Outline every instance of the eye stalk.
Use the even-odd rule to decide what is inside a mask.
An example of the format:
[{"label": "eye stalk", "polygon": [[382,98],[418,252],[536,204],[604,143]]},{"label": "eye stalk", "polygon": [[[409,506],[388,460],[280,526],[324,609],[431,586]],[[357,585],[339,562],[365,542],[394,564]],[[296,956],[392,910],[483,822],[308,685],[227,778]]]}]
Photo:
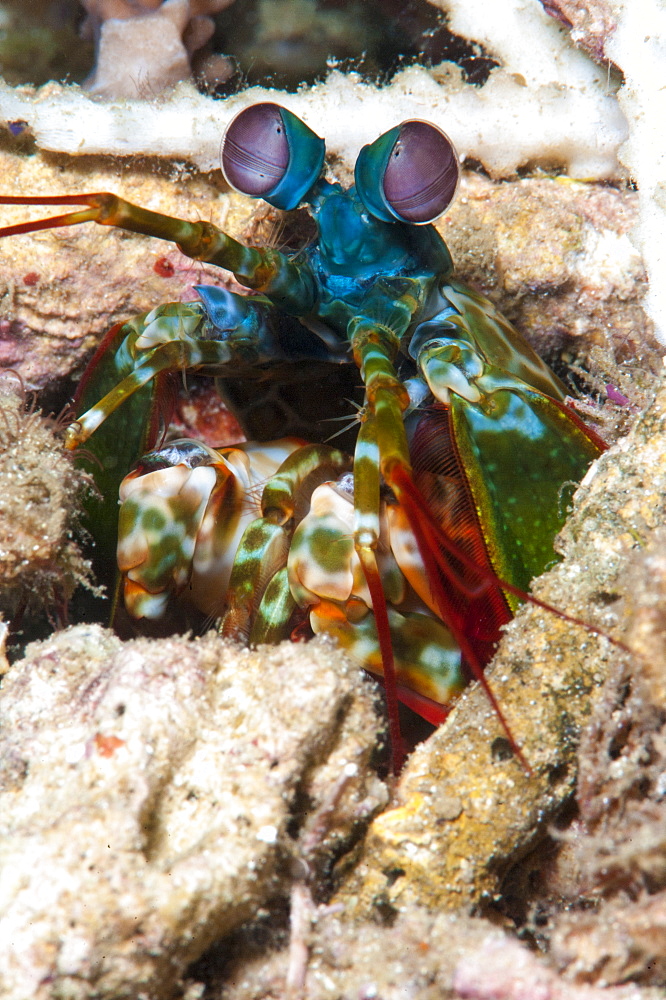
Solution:
[{"label": "eye stalk", "polygon": [[367,210],[377,218],[389,222],[400,221],[415,224],[426,224],[434,221],[447,209],[455,196],[460,174],[459,160],[451,140],[441,129],[431,123],[416,119],[406,121],[383,134],[371,144],[363,147],[356,162],[355,177],[357,191]]},{"label": "eye stalk", "polygon": [[249,196],[262,198],[277,208],[289,210],[298,206],[320,175],[324,160],[325,142],[295,115],[282,106],[272,103],[260,103],[251,106],[238,113],[228,125],[221,145],[221,165],[226,179],[233,188]]}]

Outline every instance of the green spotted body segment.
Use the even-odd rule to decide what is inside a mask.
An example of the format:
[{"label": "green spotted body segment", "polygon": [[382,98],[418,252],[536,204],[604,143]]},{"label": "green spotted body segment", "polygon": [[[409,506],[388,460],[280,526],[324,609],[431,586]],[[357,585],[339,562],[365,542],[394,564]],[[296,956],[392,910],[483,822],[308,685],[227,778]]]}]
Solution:
[{"label": "green spotted body segment", "polygon": [[[313,632],[333,635],[351,657],[373,673],[383,675],[382,658],[369,589],[353,541],[354,511],[353,498],[333,483],[326,483],[313,492],[309,513],[296,529],[289,551],[288,570],[292,593],[300,605],[308,607]],[[380,515],[380,532],[376,556],[386,599],[398,684],[405,689],[402,694],[409,703],[408,690],[438,705],[449,704],[465,685],[459,649],[450,631],[420,600],[408,582],[406,568],[398,554],[407,553],[412,578],[416,576],[417,544],[406,525],[391,517],[393,507],[382,504]],[[421,591],[429,590],[424,568],[420,562]]]},{"label": "green spotted body segment", "polygon": [[222,611],[235,556],[245,529],[260,513],[261,490],[265,482],[301,443],[295,439],[284,439],[264,446],[249,444],[221,450],[199,448],[208,452],[207,464],[191,468],[185,463],[174,464],[143,474],[139,472],[130,473],[122,483],[120,493],[121,504],[119,520],[118,563],[122,575],[126,606],[133,617],[158,618],[163,614],[170,597],[186,590],[191,602],[207,615],[219,615]]},{"label": "green spotted body segment", "polygon": [[[349,494],[338,489],[334,483],[326,483],[315,490],[311,498],[309,512],[296,528],[290,547],[288,565],[291,588],[298,603],[303,607],[316,604],[322,599],[344,602],[353,598],[362,601],[368,608],[373,604],[354,544],[355,511],[353,499]],[[405,594],[405,581],[392,553],[388,536],[385,506],[382,507],[377,555],[387,601],[397,604],[401,603]]]}]

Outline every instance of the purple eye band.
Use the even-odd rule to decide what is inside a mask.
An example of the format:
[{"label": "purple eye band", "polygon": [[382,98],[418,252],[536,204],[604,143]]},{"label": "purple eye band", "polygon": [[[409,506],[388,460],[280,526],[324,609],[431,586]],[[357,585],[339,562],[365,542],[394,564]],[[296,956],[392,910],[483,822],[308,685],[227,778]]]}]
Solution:
[{"label": "purple eye band", "polygon": [[441,204],[448,205],[451,201],[458,182],[458,174],[456,170],[447,169],[432,181],[427,187],[415,194],[399,198],[394,194],[389,194],[385,180],[384,188],[387,199],[400,216],[411,222],[420,222],[430,220],[439,213]]}]

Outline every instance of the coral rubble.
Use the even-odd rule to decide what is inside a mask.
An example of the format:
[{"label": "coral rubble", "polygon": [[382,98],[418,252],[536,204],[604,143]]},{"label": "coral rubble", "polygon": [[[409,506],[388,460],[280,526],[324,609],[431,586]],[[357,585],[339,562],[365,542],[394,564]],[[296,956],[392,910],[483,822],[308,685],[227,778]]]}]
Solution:
[{"label": "coral rubble", "polygon": [[[182,971],[215,939],[247,920],[289,880],[293,864],[325,869],[386,800],[386,789],[367,766],[378,736],[372,685],[327,642],[308,647],[288,643],[254,652],[234,648],[211,634],[202,639],[141,640],[125,644],[100,627],[81,625],[28,648],[26,658],[8,669],[0,701],[3,715],[0,844],[0,926],[3,939],[11,943],[0,963],[0,992],[5,1000],[71,995],[79,998],[172,997]],[[327,807],[325,823],[313,832],[312,823],[322,805]],[[334,803],[329,799],[342,774],[346,780]]]}]

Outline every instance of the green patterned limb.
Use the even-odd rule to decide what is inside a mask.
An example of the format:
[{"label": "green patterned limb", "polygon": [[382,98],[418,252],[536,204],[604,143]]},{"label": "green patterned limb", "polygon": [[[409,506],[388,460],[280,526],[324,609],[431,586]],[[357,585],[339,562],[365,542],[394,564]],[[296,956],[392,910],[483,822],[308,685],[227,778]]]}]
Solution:
[{"label": "green patterned limb", "polygon": [[[441,721],[455,699],[467,684],[462,668],[460,651],[451,633],[440,620],[421,613],[403,614],[389,607],[388,616],[395,665],[396,681],[401,699],[434,723]],[[380,676],[384,676],[384,667],[375,617],[367,608],[364,616],[348,614],[341,606],[329,601],[322,601],[311,609],[310,621],[315,634],[324,633],[335,637],[348,655],[366,669]]]},{"label": "green patterned limb", "polygon": [[274,644],[288,637],[287,631],[297,606],[289,585],[288,571],[285,564],[269,581],[258,608],[250,631],[249,640],[251,644],[258,645],[263,643]]},{"label": "green patterned limb", "polygon": [[[355,483],[360,484],[355,498],[356,522],[354,533],[355,546],[369,590],[381,653],[382,670],[385,683],[393,769],[398,774],[403,756],[398,707],[397,673],[385,592],[376,556],[380,533],[379,473],[392,485],[392,470],[398,465],[407,476],[412,472],[403,415],[410,405],[409,393],[397,375],[393,362],[400,346],[400,339],[409,318],[409,309],[403,309],[403,314],[395,329],[360,317],[351,321],[348,330],[354,357],[363,377],[369,413],[359,435],[354,462]],[[374,458],[370,459],[370,448],[374,453]]]},{"label": "green patterned limb", "polygon": [[437,312],[431,318],[417,326],[412,338],[410,350],[436,399],[448,406],[451,392],[473,404],[481,402],[491,393],[502,388],[531,388],[561,402],[566,397],[566,388],[538,356],[520,334],[497,310],[489,300],[457,282],[451,281],[441,286],[436,301]]},{"label": "green patterned limb", "polygon": [[193,259],[216,265],[233,272],[239,282],[249,288],[262,292],[285,311],[293,315],[304,315],[313,309],[316,301],[315,280],[309,265],[304,262],[295,263],[279,251],[246,247],[226,234],[211,223],[203,221],[194,223],[144,209],[108,192],[87,194],[56,196],[1,196],[1,204],[50,205],[86,205],[85,209],[46,219],[0,228],[0,237],[88,222],[117,228],[176,243],[183,253]]},{"label": "green patterned limb", "polygon": [[[257,641],[269,641],[264,638],[266,633],[276,634],[285,628],[296,604],[282,590],[272,589],[269,596],[264,597],[273,577],[286,566],[294,519],[300,520],[308,510],[312,491],[322,482],[339,475],[349,467],[349,459],[342,452],[324,445],[306,445],[293,452],[283,462],[264,487],[261,500],[262,515],[248,526],[239,544],[226,598],[226,609],[219,631],[226,637],[246,640],[253,634],[255,621],[260,614],[256,627]],[[283,614],[287,615],[286,620],[280,620]]]},{"label": "green patterned limb", "polygon": [[286,563],[289,546],[289,534],[283,526],[277,525],[261,517],[253,521],[246,529],[241,539],[234,561],[225,602],[225,611],[218,630],[222,636],[244,642],[248,641],[253,623],[267,586],[272,578]]},{"label": "green patterned limb", "polygon": [[300,448],[285,460],[278,471],[265,486],[262,496],[262,508],[263,516],[277,524],[284,525],[295,516],[299,519],[305,514],[310,496],[315,488],[327,480],[336,479],[350,469],[350,461],[347,455],[336,449],[324,444],[309,444]]},{"label": "green patterned limb", "polygon": [[[118,565],[122,575],[126,607],[133,617],[160,618],[164,612],[171,596],[186,593],[190,602],[207,615],[219,616],[223,612],[225,599],[241,542],[248,525],[256,524],[260,508],[258,487],[265,477],[273,473],[299,444],[289,439],[258,445],[250,443],[217,451],[189,439],[181,439],[145,456],[139,468],[125,477],[120,490],[121,504],[119,522]],[[275,563],[266,562],[266,553],[262,551],[264,582],[286,558],[283,551]]]},{"label": "green patterned limb", "polygon": [[195,370],[204,366],[218,364],[231,359],[231,353],[226,345],[211,341],[192,344],[182,341],[165,344],[157,348],[135,369],[97,403],[78,418],[68,427],[65,437],[65,448],[72,450],[86,442],[102,423],[135,393],[163,372],[182,370]]},{"label": "green patterned limb", "polygon": [[[312,493],[308,514],[300,521],[293,535],[289,553],[288,565],[291,589],[299,605],[305,609],[318,604],[322,599],[344,604],[350,601],[363,606],[366,610],[372,606],[371,597],[354,541],[355,505],[351,491],[338,483],[324,483]],[[379,536],[377,548],[377,560],[387,600],[398,605],[405,599],[405,581],[391,550],[385,509],[382,505],[379,520]]]},{"label": "green patterned limb", "polygon": [[218,476],[213,465],[190,469],[185,464],[162,469],[138,477],[126,477],[122,485],[117,558],[123,581],[123,590],[126,608],[134,618],[156,619],[162,617],[171,595],[182,592],[190,579],[196,542],[210,498],[216,486]]},{"label": "green patterned limb", "polygon": [[355,508],[356,514],[354,536],[357,552],[364,553],[362,560],[371,573],[369,552],[376,550],[380,532],[379,518],[380,504],[380,470],[388,480],[387,473],[396,462],[409,471],[411,467],[402,413],[410,406],[409,394],[397,376],[392,359],[399,348],[399,334],[391,329],[357,316],[350,324],[348,332],[355,360],[361,372],[365,386],[368,412],[359,432],[354,458]]}]

